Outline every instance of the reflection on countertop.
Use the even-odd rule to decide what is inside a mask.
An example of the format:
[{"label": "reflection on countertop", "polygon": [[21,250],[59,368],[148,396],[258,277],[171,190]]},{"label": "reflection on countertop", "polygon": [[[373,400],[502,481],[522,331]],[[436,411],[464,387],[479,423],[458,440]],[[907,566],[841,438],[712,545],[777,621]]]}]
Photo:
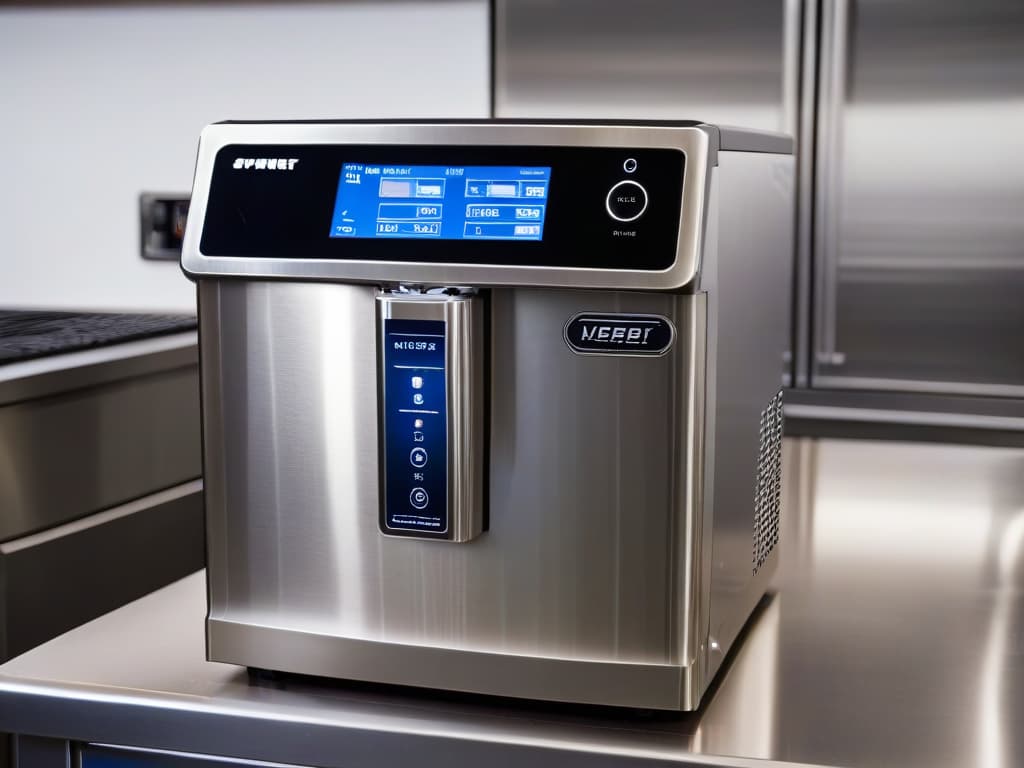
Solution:
[{"label": "reflection on countertop", "polygon": [[1024,738],[1017,726],[1024,689],[1024,592],[1024,451],[950,445],[799,440],[786,445],[786,548],[777,582],[780,589],[777,664],[779,687],[772,696],[776,741],[767,757],[842,765],[1011,766],[1024,763]]},{"label": "reflection on countertop", "polygon": [[[241,668],[203,661],[204,580],[201,572],[0,666],[0,727],[30,731],[45,711],[48,734],[58,725],[76,738],[140,744],[139,729],[160,724],[158,747],[318,765],[402,762],[412,750],[456,766],[489,754],[503,764],[648,764],[650,760],[708,764],[752,766],[756,760],[839,766],[1006,767],[1024,764],[1024,731],[1016,726],[1024,715],[1024,451],[965,446],[799,439],[785,445],[784,549],[775,593],[766,599],[709,700],[698,713],[671,716],[509,701],[300,678],[253,679]],[[232,720],[231,740],[211,724]]]}]

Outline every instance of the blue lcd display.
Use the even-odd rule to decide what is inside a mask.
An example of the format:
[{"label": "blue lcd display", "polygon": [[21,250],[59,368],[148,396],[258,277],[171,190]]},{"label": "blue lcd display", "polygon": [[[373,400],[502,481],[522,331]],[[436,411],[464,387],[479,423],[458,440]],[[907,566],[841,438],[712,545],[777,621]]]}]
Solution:
[{"label": "blue lcd display", "polygon": [[386,319],[384,323],[384,380],[385,491],[383,523],[385,533],[407,532],[446,534],[448,526],[447,501],[447,421],[445,367],[445,322],[438,321]]},{"label": "blue lcd display", "polygon": [[551,173],[551,167],[493,166],[421,166],[344,163],[340,175],[330,234],[332,238],[370,238],[540,241],[543,236]]}]

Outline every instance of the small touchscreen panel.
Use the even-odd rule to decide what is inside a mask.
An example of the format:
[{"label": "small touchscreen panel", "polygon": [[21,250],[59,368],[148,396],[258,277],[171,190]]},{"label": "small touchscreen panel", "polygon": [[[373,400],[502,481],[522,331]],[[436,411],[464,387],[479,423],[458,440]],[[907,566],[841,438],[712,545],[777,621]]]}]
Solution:
[{"label": "small touchscreen panel", "polygon": [[447,414],[445,367],[445,321],[386,319],[384,323],[384,383],[385,487],[384,514],[382,530],[386,533],[415,532],[419,535],[446,534],[448,529],[447,494]]},{"label": "small touchscreen panel", "polygon": [[551,167],[376,164],[344,162],[341,169],[330,232],[331,238],[381,238],[469,240],[542,240],[551,173]]}]

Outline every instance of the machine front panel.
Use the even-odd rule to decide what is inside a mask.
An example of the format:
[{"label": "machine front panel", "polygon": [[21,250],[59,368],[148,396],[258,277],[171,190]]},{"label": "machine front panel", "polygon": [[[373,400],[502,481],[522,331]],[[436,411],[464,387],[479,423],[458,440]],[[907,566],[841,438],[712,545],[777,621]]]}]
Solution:
[{"label": "machine front panel", "polygon": [[488,265],[656,271],[672,268],[678,253],[685,159],[680,149],[640,147],[361,145],[233,145],[222,147],[215,158],[200,247],[207,257],[397,262],[425,264]]},{"label": "machine front panel", "polygon": [[[216,616],[234,622],[281,626],[323,637],[332,636],[501,654],[651,664],[677,663],[683,600],[676,587],[685,508],[674,473],[690,459],[679,437],[688,430],[687,398],[704,375],[695,359],[699,298],[675,294],[507,289],[491,292],[489,435],[469,455],[488,457],[489,528],[466,544],[422,533],[382,535],[379,430],[379,381],[372,372],[384,335],[373,315],[390,320],[429,301],[399,301],[384,314],[376,288],[341,284],[226,280],[204,282],[199,290],[206,340],[204,370],[212,376],[204,405],[213,446],[223,442],[232,461],[207,463],[211,593]],[[583,312],[665,316],[680,333],[664,356],[575,355],[561,334],[567,319]],[[446,377],[452,387],[459,379],[457,323],[447,319]],[[449,534],[456,532],[459,509],[454,491],[448,497]],[[216,349],[230,349],[223,365],[211,364]],[[448,452],[458,449],[458,430],[449,430]],[[245,346],[230,346],[227,340],[245,332]],[[409,472],[409,442],[399,456]],[[440,468],[430,450],[426,470]],[[450,421],[457,398],[447,404]],[[459,473],[448,474],[454,490]]]}]

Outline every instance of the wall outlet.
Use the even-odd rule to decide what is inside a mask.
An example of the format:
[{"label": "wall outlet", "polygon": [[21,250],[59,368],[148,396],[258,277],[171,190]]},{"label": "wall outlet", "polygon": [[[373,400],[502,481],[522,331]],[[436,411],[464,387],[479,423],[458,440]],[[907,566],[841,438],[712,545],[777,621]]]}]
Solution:
[{"label": "wall outlet", "polygon": [[180,260],[183,239],[188,212],[190,199],[188,195],[183,193],[140,193],[140,219],[141,253],[142,258],[156,260]]}]

